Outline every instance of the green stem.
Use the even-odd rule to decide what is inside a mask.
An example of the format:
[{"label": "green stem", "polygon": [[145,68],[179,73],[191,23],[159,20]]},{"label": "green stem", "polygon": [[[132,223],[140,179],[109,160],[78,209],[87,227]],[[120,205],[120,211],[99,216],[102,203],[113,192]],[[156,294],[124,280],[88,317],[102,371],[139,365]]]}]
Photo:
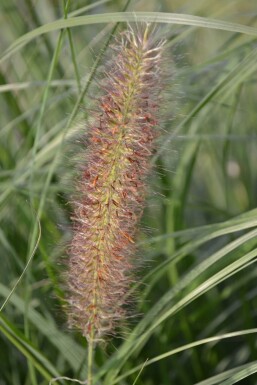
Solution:
[{"label": "green stem", "polygon": [[92,326],[90,337],[88,343],[88,360],[87,379],[87,385],[92,385],[93,383],[93,364],[94,346],[94,326]]},{"label": "green stem", "polygon": [[[71,51],[72,63],[73,61],[75,75],[79,92],[81,92],[81,88],[79,71],[78,68],[76,58],[75,48],[73,43],[72,34],[70,28],[67,28],[68,38]],[[67,0],[66,4],[64,0],[63,0],[64,14],[64,18],[67,19],[68,17],[68,12],[70,5],[70,0]]]}]

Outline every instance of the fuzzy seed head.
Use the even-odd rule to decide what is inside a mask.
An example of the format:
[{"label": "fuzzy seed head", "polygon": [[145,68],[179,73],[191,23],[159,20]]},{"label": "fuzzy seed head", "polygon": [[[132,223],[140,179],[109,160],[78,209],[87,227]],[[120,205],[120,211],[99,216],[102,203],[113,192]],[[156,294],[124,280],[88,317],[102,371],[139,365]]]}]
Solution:
[{"label": "fuzzy seed head", "polygon": [[163,41],[156,42],[150,27],[148,26],[136,30],[130,29],[122,33],[112,46],[112,59],[106,66],[101,84],[102,96],[98,99],[95,116],[89,128],[88,148],[83,172],[77,185],[77,194],[74,204],[75,208],[72,219],[74,224],[73,239],[71,244],[68,273],[69,299],[69,326],[78,328],[86,338],[97,340],[105,334],[112,333],[118,321],[125,317],[124,303],[126,295],[133,279],[133,270],[135,250],[135,236],[138,222],[142,213],[145,193],[145,181],[150,169],[149,158],[152,153],[159,120],[158,116],[161,100],[160,92],[163,86],[162,71],[162,61]]}]

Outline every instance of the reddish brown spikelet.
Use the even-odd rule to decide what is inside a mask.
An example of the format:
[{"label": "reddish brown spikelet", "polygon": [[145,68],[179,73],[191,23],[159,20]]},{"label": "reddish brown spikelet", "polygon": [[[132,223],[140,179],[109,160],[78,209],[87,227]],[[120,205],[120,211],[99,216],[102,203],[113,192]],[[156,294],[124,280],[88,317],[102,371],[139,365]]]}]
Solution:
[{"label": "reddish brown spikelet", "polygon": [[158,112],[161,100],[160,91],[163,86],[162,73],[162,60],[163,42],[156,42],[149,26],[135,31],[131,29],[122,33],[113,48],[113,60],[106,67],[102,84],[103,95],[99,98],[98,113],[89,130],[87,165],[78,186],[78,199],[75,203],[74,224],[74,234],[70,250],[68,279],[70,297],[69,302],[70,306],[69,323],[71,327],[79,328],[87,339],[99,339],[103,334],[112,332],[118,320],[124,317],[124,299],[132,280],[133,262],[136,224],[142,213],[145,190],[145,179],[150,170],[149,159],[153,149],[153,141],[156,135],[155,128],[158,123]]}]

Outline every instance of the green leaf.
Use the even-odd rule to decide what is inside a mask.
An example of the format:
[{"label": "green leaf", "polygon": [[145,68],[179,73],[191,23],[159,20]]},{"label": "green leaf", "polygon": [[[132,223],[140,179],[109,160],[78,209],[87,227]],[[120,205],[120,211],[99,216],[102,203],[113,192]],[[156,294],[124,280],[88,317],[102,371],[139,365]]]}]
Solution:
[{"label": "green leaf", "polygon": [[60,376],[60,375],[52,364],[35,348],[32,345],[22,334],[11,322],[6,320],[2,314],[0,314],[0,330],[7,339],[31,362],[37,369],[42,375],[45,379],[49,381],[52,377],[56,377]]},{"label": "green leaf", "polygon": [[118,12],[116,13],[108,13],[84,16],[80,16],[75,18],[63,19],[52,22],[39,27],[17,39],[3,54],[0,58],[0,63],[1,63],[22,47],[35,38],[49,32],[62,29],[102,23],[133,22],[141,22],[166,23],[182,25],[186,25],[220,30],[257,36],[257,29],[255,28],[234,23],[191,15],[171,13],[151,12]]}]

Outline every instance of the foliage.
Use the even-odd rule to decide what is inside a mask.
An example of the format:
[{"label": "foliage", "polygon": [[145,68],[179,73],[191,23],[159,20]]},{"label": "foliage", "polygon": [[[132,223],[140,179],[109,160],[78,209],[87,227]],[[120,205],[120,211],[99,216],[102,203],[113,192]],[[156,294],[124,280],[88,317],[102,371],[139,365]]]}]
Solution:
[{"label": "foliage", "polygon": [[[255,384],[257,368],[256,345],[256,284],[257,229],[256,190],[257,183],[256,122],[256,17],[255,2],[239,0],[225,3],[221,0],[195,1],[127,1],[101,0],[96,2],[66,1],[0,0],[0,11],[2,23],[0,69],[1,124],[0,139],[0,253],[1,263],[0,292],[2,305],[0,316],[0,384],[48,384],[51,378],[62,376],[85,380],[87,371],[87,342],[80,335],[67,329],[63,308],[64,289],[60,278],[71,232],[69,199],[74,190],[74,166],[77,162],[84,120],[88,118],[95,93],[97,73],[101,68],[105,52],[117,31],[124,28],[124,21],[142,20],[159,22],[159,33],[167,38],[175,74],[170,81],[169,100],[165,108],[173,114],[165,126],[153,160],[154,171],[149,179],[149,193],[138,242],[139,254],[142,259],[141,283],[132,287],[139,299],[135,312],[139,315],[129,321],[118,336],[97,347],[93,366],[95,383],[102,384],[175,385]],[[58,383],[70,383],[64,379]]]}]

